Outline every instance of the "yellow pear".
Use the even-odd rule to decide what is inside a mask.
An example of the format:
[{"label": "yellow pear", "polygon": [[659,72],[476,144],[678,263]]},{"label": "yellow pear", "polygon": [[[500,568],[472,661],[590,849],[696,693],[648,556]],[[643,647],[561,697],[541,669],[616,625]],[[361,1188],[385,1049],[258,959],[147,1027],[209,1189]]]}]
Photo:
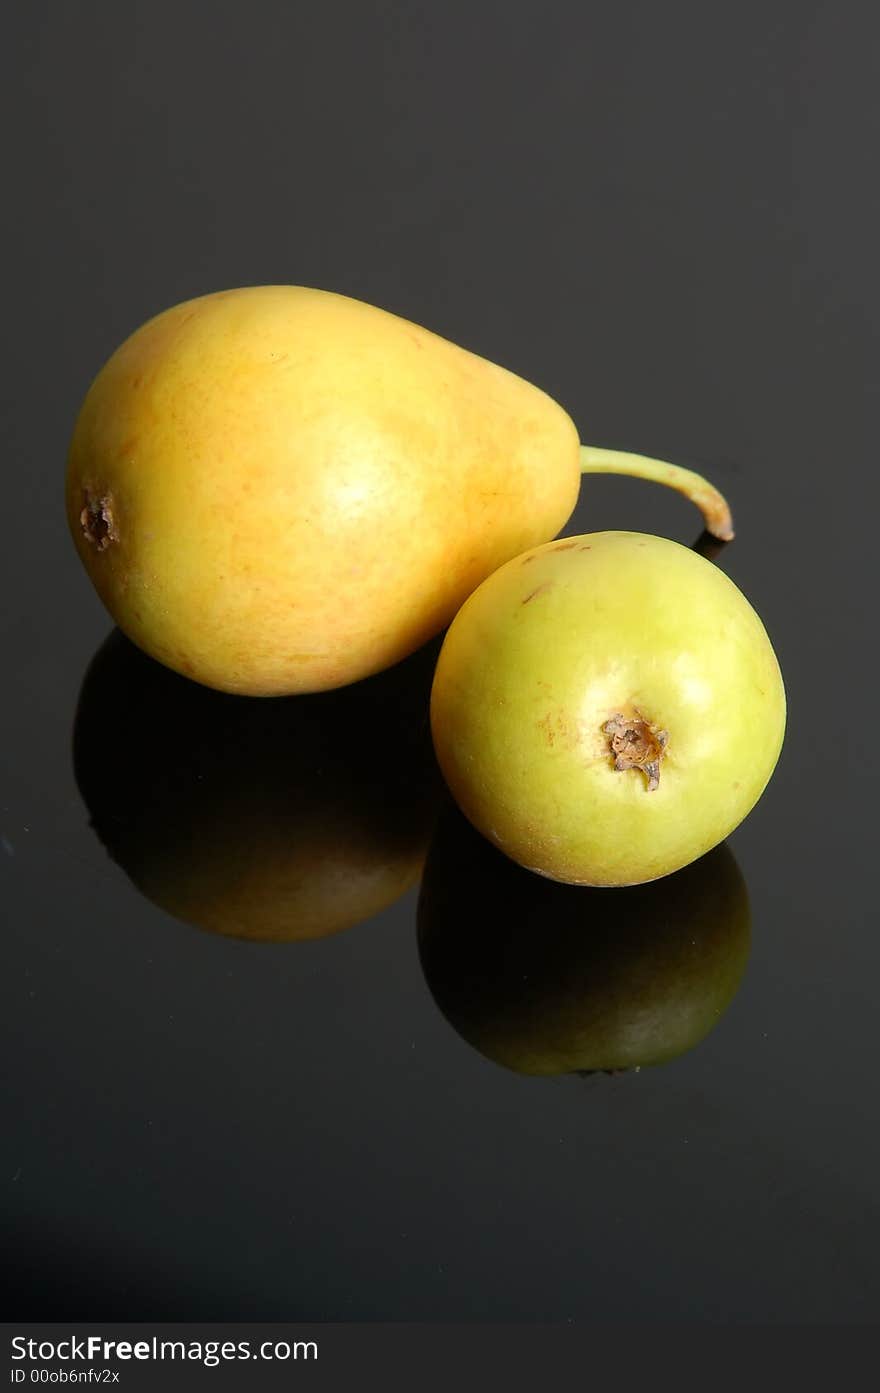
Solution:
[{"label": "yellow pear", "polygon": [[66,509],[77,550],[99,594],[118,625],[142,649],[179,673],[226,692],[261,696],[314,692],[342,686],[393,665],[443,628],[478,584],[506,560],[557,535],[573,510],[584,469],[639,473],[688,492],[722,532],[730,525],[722,500],[689,472],[603,451],[583,450],[567,412],[537,387],[401,318],[340,295],[301,287],[261,286],[220,292],[179,304],[147,322],[119,347],[94,380],[78,417],[69,454]]}]

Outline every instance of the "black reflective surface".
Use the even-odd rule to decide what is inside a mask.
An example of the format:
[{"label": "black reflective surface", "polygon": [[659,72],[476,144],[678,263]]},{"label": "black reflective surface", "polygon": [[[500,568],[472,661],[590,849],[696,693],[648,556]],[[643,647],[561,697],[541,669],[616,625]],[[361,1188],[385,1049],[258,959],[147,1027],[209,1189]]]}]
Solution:
[{"label": "black reflective surface", "polygon": [[[876,622],[878,203],[870,156],[877,143],[876,45],[868,6],[532,5],[212,5],[152,5],[18,8],[5,56],[7,233],[4,441],[2,840],[4,983],[3,1205],[9,1317],[564,1321],[873,1322],[878,1307],[878,1036]],[[587,440],[652,453],[706,470],[731,498],[739,534],[717,558],[763,616],[781,662],[791,705],[786,746],[767,794],[716,860],[718,889],[659,890],[655,906],[619,931],[654,992],[671,962],[669,993],[627,1002],[613,919],[583,911],[606,934],[600,959],[579,955],[572,894],[491,864],[449,817],[425,740],[430,653],[363,690],[256,708],[189,688],[115,639],[64,532],[62,478],[68,431],[91,376],[124,335],[166,304],[222,286],[278,280],[339,289],[412,318],[537,382],[567,407]],[[600,1017],[612,989],[620,1012],[690,1020],[659,1063],[621,1074],[606,1047],[573,1053],[558,1038],[583,998]],[[680,497],[633,481],[588,478],[570,532],[625,526],[692,541],[698,521]],[[580,1072],[522,1072],[519,975],[540,981],[556,1052]],[[718,957],[705,994],[688,973],[686,915]],[[439,810],[419,919],[418,873]],[[543,1049],[529,997],[526,1055]],[[533,961],[528,926],[545,922],[548,933]]]}]

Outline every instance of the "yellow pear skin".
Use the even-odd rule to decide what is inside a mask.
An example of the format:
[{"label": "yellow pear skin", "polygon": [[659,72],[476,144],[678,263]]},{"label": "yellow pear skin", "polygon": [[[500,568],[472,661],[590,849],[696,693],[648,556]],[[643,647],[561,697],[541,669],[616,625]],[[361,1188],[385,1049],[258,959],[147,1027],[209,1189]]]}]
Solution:
[{"label": "yellow pear skin", "polygon": [[577,430],[566,412],[545,393],[510,372],[387,312],[336,294],[301,287],[262,286],[220,292],[177,305],[141,326],[110,358],[90,388],[75,426],[68,464],[67,511],[76,548],[104,604],[129,638],[163,664],[211,688],[258,696],[314,692],[339,687],[391,666],[443,628],[478,584],[506,560],[557,535],[575,507],[582,468]]}]

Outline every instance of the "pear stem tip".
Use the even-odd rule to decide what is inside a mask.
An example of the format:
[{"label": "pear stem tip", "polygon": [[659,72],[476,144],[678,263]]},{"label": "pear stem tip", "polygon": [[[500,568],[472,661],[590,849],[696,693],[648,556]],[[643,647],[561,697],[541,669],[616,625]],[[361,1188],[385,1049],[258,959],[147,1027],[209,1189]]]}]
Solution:
[{"label": "pear stem tip", "polygon": [[677,465],[632,453],[598,447],[580,445],[581,473],[607,473],[630,476],[665,485],[688,497],[701,512],[706,531],[719,541],[733,540],[734,532],[731,510],[724,496],[707,480],[695,472]]}]

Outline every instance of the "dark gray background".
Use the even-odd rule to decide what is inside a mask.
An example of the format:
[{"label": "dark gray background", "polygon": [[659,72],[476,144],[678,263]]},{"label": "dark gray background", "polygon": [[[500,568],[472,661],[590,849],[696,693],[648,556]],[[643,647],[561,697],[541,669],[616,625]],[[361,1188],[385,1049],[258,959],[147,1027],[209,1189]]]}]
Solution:
[{"label": "dark gray background", "polygon": [[[876,26],[868,3],[351,3],[38,3],[18,6],[4,32],[4,516],[2,871],[6,921],[2,1188],[11,1317],[394,1320],[874,1321],[878,1307],[877,858],[876,634],[878,119]],[[466,1046],[435,1008],[418,965],[412,893],[376,920],[322,943],[269,947],[219,939],[178,923],[141,897],[96,840],[72,776],[70,733],[82,674],[109,626],[64,532],[62,482],[68,432],[90,378],[120,340],[149,315],[185,297],[231,285],[276,281],[335,288],[407,316],[539,383],[567,407],[587,441],[642,450],[706,469],[731,496],[739,534],[721,562],[761,613],[779,654],[791,703],[786,748],[767,796],[731,840],[753,902],[753,952],[741,993],[706,1043],[669,1066],[626,1078],[531,1080],[505,1072]],[[632,526],[691,541],[695,521],[685,502],[638,483],[590,478],[570,530]],[[126,762],[124,737],[107,757]]]}]

